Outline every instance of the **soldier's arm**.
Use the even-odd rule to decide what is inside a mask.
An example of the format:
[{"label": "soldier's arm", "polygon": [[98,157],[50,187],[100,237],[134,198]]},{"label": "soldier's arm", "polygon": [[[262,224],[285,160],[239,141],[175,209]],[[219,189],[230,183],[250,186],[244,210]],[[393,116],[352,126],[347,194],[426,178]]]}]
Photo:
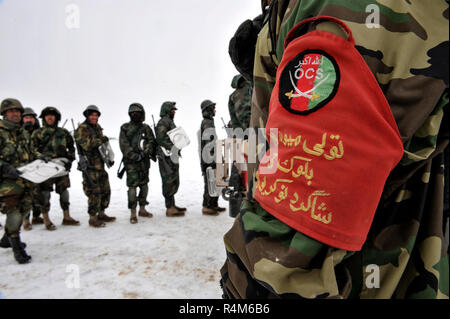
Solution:
[{"label": "soldier's arm", "polygon": [[240,123],[238,119],[237,120],[236,112],[232,96],[230,96],[228,104],[229,111],[232,127],[235,128],[240,127]]},{"label": "soldier's arm", "polygon": [[149,156],[151,157],[155,157],[156,155],[156,150],[157,144],[156,139],[151,128],[148,125],[146,128],[146,134],[147,138],[144,144],[144,153]]},{"label": "soldier's arm", "polygon": [[39,158],[43,155],[40,151],[39,153],[39,147],[41,138],[40,129],[38,129],[33,132],[31,136],[31,150],[33,158],[37,159],[38,158]]},{"label": "soldier's arm", "polygon": [[157,125],[156,132],[156,140],[158,144],[168,150],[171,150],[173,146],[173,143],[171,142],[169,137],[167,133],[169,130],[169,126],[164,124],[161,120]]},{"label": "soldier's arm", "polygon": [[133,155],[136,152],[133,152],[133,149],[128,140],[126,134],[126,130],[122,125],[119,138],[119,143],[120,149],[122,153],[125,160],[131,160],[134,158]]},{"label": "soldier's arm", "polygon": [[66,134],[67,148],[67,157],[70,161],[74,161],[75,159],[75,153],[74,140],[71,134],[66,130],[65,129]]}]

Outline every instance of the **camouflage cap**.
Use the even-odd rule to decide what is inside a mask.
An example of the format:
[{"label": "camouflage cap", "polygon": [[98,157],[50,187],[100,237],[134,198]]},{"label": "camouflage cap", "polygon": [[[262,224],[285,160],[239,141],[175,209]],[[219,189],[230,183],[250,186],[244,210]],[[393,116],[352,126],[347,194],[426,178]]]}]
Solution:
[{"label": "camouflage cap", "polygon": [[100,117],[101,113],[102,112],[100,112],[98,107],[94,105],[89,105],[82,114],[86,117],[88,117],[90,113],[95,112],[97,112],[99,115]]},{"label": "camouflage cap", "polygon": [[3,115],[4,115],[5,112],[9,110],[16,109],[23,113],[24,109],[20,101],[16,99],[11,98],[7,98],[2,101],[0,109],[0,114]]},{"label": "camouflage cap", "polygon": [[61,114],[57,108],[55,107],[50,106],[46,107],[41,111],[40,118],[44,118],[46,115],[53,114],[56,116],[56,120],[59,121],[61,120]]},{"label": "camouflage cap", "polygon": [[28,107],[26,107],[25,109],[24,107],[24,112],[22,114],[22,118],[26,116],[32,116],[36,118],[37,116],[37,115],[32,108]]},{"label": "camouflage cap", "polygon": [[128,113],[130,114],[132,112],[141,112],[145,113],[144,107],[139,103],[132,103],[129,107]]},{"label": "camouflage cap", "polygon": [[215,107],[214,106],[217,104],[215,103],[210,100],[207,99],[205,100],[201,103],[201,110],[203,111],[209,107],[211,106]]}]

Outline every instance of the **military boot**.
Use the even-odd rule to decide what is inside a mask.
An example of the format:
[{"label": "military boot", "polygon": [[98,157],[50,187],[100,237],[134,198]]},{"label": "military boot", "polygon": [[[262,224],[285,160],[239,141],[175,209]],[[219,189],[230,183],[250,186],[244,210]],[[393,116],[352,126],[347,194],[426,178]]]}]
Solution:
[{"label": "military boot", "polygon": [[177,207],[179,206],[174,205],[175,208],[180,211],[183,212],[187,211],[187,208],[181,207]]},{"label": "military boot", "polygon": [[[5,232],[3,236],[0,240],[0,247],[3,248],[10,248],[11,246],[11,245],[9,241],[8,237]],[[26,248],[26,243],[22,242],[21,243],[22,247],[25,248]]]},{"label": "military boot", "polygon": [[76,220],[75,220],[71,217],[68,209],[63,211],[64,217],[62,223],[62,225],[76,226],[80,225],[80,222]]},{"label": "military boot", "polygon": [[166,216],[169,217],[184,216],[184,212],[178,210],[175,206],[170,206],[172,207],[167,208],[166,212]]},{"label": "military boot", "polygon": [[101,221],[108,222],[114,222],[116,219],[116,217],[111,217],[105,214],[104,210],[102,210],[98,215],[97,219]]},{"label": "military boot", "polygon": [[26,231],[32,230],[32,224],[30,222],[29,217],[27,217],[23,219],[23,229]]},{"label": "military boot", "polygon": [[138,220],[136,216],[136,208],[132,208],[131,211],[130,222],[131,224],[135,224],[138,223]]},{"label": "military boot", "polygon": [[212,209],[216,210],[218,212],[222,212],[226,211],[226,208],[221,207],[217,206]]},{"label": "military boot", "polygon": [[8,238],[11,246],[13,250],[14,256],[16,260],[19,264],[23,264],[27,263],[31,260],[31,256],[28,255],[24,249],[23,244],[20,240],[20,236],[18,235],[13,237],[9,236]]},{"label": "military boot", "polygon": [[216,209],[205,207],[203,207],[202,210],[202,214],[205,215],[215,216],[219,215],[218,211],[214,210]]},{"label": "military boot", "polygon": [[56,227],[51,221],[49,217],[49,213],[50,212],[46,211],[42,213],[43,218],[45,226],[47,230],[52,231],[56,229]]},{"label": "military boot", "polygon": [[153,217],[153,214],[152,214],[145,209],[145,206],[140,206],[139,212],[139,216],[142,217],[146,217],[150,218]]},{"label": "military boot", "polygon": [[98,219],[97,215],[91,215],[89,219],[89,225],[92,227],[97,228],[101,228],[106,226],[106,224]]}]

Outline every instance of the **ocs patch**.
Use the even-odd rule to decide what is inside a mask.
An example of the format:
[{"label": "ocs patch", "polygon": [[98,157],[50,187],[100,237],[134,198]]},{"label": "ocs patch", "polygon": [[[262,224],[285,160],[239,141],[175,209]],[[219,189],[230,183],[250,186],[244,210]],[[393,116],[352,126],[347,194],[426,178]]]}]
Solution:
[{"label": "ocs patch", "polygon": [[288,111],[295,114],[306,115],[319,109],[328,103],[336,94],[340,80],[340,73],[339,68],[335,60],[332,56],[321,50],[305,50],[297,55],[294,59],[287,63],[281,74],[279,81],[279,101],[284,108]]}]

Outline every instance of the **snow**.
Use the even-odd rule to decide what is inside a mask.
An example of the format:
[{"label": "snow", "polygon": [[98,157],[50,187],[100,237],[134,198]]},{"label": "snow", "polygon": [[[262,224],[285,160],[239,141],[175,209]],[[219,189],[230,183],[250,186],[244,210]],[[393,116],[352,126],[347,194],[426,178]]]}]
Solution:
[{"label": "snow", "polygon": [[[138,217],[139,223],[132,225],[129,221],[129,211],[127,207],[127,189],[124,178],[120,181],[116,175],[121,155],[116,142],[112,143],[117,159],[115,165],[108,170],[112,191],[111,202],[106,214],[117,217],[115,222],[107,224],[105,228],[97,229],[88,226],[87,199],[82,190],[80,172],[73,168],[70,174],[72,184],[70,190],[72,216],[81,222],[79,227],[61,225],[62,217],[58,195],[52,191],[50,217],[57,228],[54,232],[47,231],[43,225],[33,225],[32,231],[21,231],[22,240],[27,244],[26,252],[33,257],[31,263],[23,265],[16,264],[11,249],[0,249],[0,268],[2,272],[0,279],[0,296],[7,298],[158,298],[168,299],[179,298],[212,299],[221,298],[220,279],[220,270],[226,258],[223,236],[235,220],[228,215],[228,210],[218,216],[205,216],[201,213],[203,182],[197,157],[193,149],[197,147],[194,140],[183,153],[180,165],[180,188],[175,197],[177,205],[188,209],[184,217],[166,217],[158,167],[152,161],[148,200],[151,204],[146,208],[154,214],[153,218]],[[228,203],[221,199],[219,205],[228,208]],[[1,213],[0,221],[4,226],[6,216]]]}]

